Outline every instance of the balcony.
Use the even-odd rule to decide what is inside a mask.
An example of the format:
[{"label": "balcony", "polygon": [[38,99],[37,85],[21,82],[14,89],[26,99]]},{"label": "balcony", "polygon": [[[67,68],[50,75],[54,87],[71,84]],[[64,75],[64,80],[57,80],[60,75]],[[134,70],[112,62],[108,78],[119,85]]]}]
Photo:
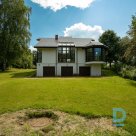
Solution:
[{"label": "balcony", "polygon": [[104,64],[105,62],[105,57],[106,53],[105,48],[101,47],[88,47],[86,50],[86,64]]}]

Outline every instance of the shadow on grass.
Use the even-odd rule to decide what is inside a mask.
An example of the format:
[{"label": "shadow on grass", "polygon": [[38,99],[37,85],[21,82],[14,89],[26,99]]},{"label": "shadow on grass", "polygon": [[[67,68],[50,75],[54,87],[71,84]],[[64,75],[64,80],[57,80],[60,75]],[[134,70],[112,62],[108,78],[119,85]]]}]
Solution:
[{"label": "shadow on grass", "polygon": [[12,73],[11,76],[13,78],[24,78],[27,77],[25,78],[34,77],[36,76],[36,71],[35,70],[33,71],[29,71],[16,73]]},{"label": "shadow on grass", "polygon": [[114,72],[110,70],[106,69],[102,69],[102,76],[107,77],[116,76],[118,75]]},{"label": "shadow on grass", "polygon": [[130,84],[130,85],[134,87],[136,87],[136,82],[134,81],[132,81],[128,83]]},{"label": "shadow on grass", "polygon": [[0,70],[0,74],[8,73],[12,72],[8,70],[4,71]]},{"label": "shadow on grass", "polygon": [[72,114],[75,115],[81,116],[87,118],[87,119],[91,119],[104,118],[108,118],[108,119],[112,118],[112,115],[100,115],[99,113],[99,115],[88,113],[82,113],[78,111],[76,112],[71,111],[67,111],[63,110],[65,111],[61,110],[63,112],[68,113],[72,115]]}]

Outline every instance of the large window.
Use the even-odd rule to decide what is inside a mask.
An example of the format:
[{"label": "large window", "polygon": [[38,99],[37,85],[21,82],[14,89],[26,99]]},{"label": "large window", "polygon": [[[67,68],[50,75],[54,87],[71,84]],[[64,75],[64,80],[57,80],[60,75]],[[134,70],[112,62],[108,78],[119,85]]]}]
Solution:
[{"label": "large window", "polygon": [[58,62],[63,63],[74,63],[75,61],[75,47],[59,47],[58,50]]},{"label": "large window", "polygon": [[105,59],[105,49],[103,48],[92,48],[90,47],[86,49],[86,62],[93,61],[104,61]]}]

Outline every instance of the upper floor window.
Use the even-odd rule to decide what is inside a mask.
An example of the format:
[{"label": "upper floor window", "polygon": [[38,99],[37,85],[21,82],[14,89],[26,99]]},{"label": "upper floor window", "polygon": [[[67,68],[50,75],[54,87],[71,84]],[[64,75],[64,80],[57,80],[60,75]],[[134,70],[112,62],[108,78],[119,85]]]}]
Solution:
[{"label": "upper floor window", "polygon": [[93,60],[93,48],[90,48],[86,49],[86,61],[88,62]]},{"label": "upper floor window", "polygon": [[102,49],[100,48],[94,48],[94,60],[97,61],[101,60],[102,56]]},{"label": "upper floor window", "polygon": [[104,61],[105,59],[105,49],[103,48],[94,48],[90,47],[86,49],[86,62],[93,61]]},{"label": "upper floor window", "polygon": [[75,61],[75,47],[59,47],[58,50],[58,62],[63,63],[74,63]]}]

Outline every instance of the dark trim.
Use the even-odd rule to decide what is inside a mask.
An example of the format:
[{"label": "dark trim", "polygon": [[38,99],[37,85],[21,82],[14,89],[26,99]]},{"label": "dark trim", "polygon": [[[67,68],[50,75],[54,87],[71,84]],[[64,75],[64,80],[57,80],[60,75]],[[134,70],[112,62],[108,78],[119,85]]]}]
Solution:
[{"label": "dark trim", "polygon": [[90,45],[85,47],[86,48],[90,47],[95,48],[109,48],[105,45]]},{"label": "dark trim", "polygon": [[76,49],[75,45],[71,46],[66,46],[68,45],[64,46],[58,46],[58,48],[61,47],[75,47]]},{"label": "dark trim", "polygon": [[38,47],[34,46],[34,48],[58,48],[58,46],[56,47],[57,46],[53,47]]},{"label": "dark trim", "polygon": [[52,48],[65,47],[69,47],[82,48],[84,49],[89,47],[96,48],[98,47],[99,49],[99,47],[102,48],[108,49],[109,48],[105,45],[97,45],[83,46],[78,46],[72,45],[74,46],[54,46],[50,47],[40,46],[34,46],[34,48]]}]

